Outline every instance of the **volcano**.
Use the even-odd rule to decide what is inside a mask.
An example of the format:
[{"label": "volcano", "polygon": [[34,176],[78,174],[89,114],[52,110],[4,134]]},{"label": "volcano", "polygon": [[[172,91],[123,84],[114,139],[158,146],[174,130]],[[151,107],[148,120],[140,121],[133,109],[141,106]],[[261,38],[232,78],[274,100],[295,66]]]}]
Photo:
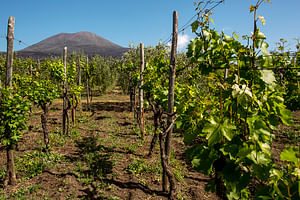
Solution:
[{"label": "volcano", "polygon": [[48,38],[37,43],[22,50],[18,51],[18,56],[38,58],[49,57],[54,56],[52,57],[62,56],[63,48],[66,46],[68,49],[68,54],[75,52],[78,54],[86,55],[90,57],[94,55],[99,55],[105,57],[111,57],[120,58],[124,53],[128,51],[128,48],[125,48],[111,42],[93,33],[85,31],[74,33],[61,33]]}]

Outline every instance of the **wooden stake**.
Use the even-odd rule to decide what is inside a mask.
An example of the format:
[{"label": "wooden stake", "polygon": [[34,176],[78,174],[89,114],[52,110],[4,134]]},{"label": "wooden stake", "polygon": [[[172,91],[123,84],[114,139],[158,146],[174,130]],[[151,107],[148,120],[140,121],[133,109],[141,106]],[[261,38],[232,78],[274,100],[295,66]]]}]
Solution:
[{"label": "wooden stake", "polygon": [[178,38],[178,15],[177,11],[173,11],[173,30],[172,39],[171,54],[169,70],[169,82],[168,105],[167,127],[170,127],[166,134],[165,138],[160,134],[160,142],[165,142],[164,144],[160,144],[161,148],[161,160],[163,168],[163,174],[162,183],[163,191],[167,191],[167,183],[169,179],[170,188],[169,193],[170,196],[169,199],[176,199],[176,185],[174,176],[169,166],[169,161],[171,145],[171,136],[173,131],[174,107],[174,97],[175,85],[176,63],[177,44]]},{"label": "wooden stake", "polygon": [[40,72],[40,59],[38,59],[37,68],[38,72]]},{"label": "wooden stake", "polygon": [[12,78],[13,60],[13,52],[14,30],[15,18],[13,17],[9,17],[8,25],[7,36],[7,48],[6,65],[6,81],[5,85],[9,87],[13,86],[12,85]]},{"label": "wooden stake", "polygon": [[[78,58],[78,85],[81,86],[81,68],[80,59],[80,55]],[[79,111],[81,115],[82,110],[82,106],[81,95],[81,91],[79,94]]]},{"label": "wooden stake", "polygon": [[144,140],[145,136],[144,127],[143,110],[143,90],[142,88],[143,84],[143,80],[144,64],[144,45],[142,42],[140,45],[140,77],[139,94],[139,105],[140,103],[139,110],[139,116],[140,128],[141,134]]},{"label": "wooden stake", "polygon": [[[176,64],[177,43],[178,39],[178,13],[174,10],[173,17],[173,28],[172,43],[171,54],[169,70],[169,84],[168,103],[168,116],[167,120],[168,126],[173,123],[173,121],[174,115],[173,117],[174,109],[174,98],[175,84]],[[173,128],[171,128],[166,137],[166,148],[165,146],[166,152],[166,154],[169,158],[170,153],[171,133],[172,135]]]},{"label": "wooden stake", "polygon": [[64,47],[63,56],[64,70],[64,74],[65,78],[63,86],[63,134],[68,134],[66,127],[66,122],[68,113],[67,112],[67,47]]},{"label": "wooden stake", "polygon": [[[14,30],[15,18],[13,17],[9,17],[8,23],[7,36],[7,45],[6,66],[6,79],[5,86],[7,87],[11,87],[12,85],[12,81],[13,61],[13,48],[14,34]],[[8,184],[15,185],[17,182],[15,171],[14,156],[14,144],[10,143],[6,148],[7,164],[7,170],[6,175],[4,181],[4,186],[7,186]],[[4,135],[9,135],[9,132]]]},{"label": "wooden stake", "polygon": [[88,65],[89,59],[88,61],[88,57],[87,55],[86,62],[86,70],[87,80],[86,85],[87,83],[86,87],[87,95],[87,111],[91,110],[90,109],[89,102],[89,78],[88,69]]},{"label": "wooden stake", "polygon": [[73,126],[75,126],[76,122],[75,124],[76,119],[76,115],[75,102],[75,94],[73,94],[72,97],[72,118]]}]

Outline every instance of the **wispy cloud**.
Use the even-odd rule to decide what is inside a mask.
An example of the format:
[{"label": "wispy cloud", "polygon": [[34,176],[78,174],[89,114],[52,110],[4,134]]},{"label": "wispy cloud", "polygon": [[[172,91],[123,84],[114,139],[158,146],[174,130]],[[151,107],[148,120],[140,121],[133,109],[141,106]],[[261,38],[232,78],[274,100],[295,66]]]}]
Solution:
[{"label": "wispy cloud", "polygon": [[[186,47],[186,46],[189,42],[190,40],[190,36],[186,34],[179,34],[178,37],[178,41],[177,46],[179,50],[181,50]],[[170,43],[169,41],[168,46],[171,46],[171,42]]]}]

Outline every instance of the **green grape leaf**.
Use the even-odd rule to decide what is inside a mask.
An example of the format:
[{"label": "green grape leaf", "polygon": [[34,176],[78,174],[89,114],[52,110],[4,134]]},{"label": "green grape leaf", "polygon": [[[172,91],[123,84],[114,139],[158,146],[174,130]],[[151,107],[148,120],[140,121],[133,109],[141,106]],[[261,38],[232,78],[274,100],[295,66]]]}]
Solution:
[{"label": "green grape leaf", "polygon": [[218,155],[217,152],[211,150],[205,147],[198,145],[198,150],[196,155],[191,162],[196,171],[202,171],[207,175],[211,173],[213,166],[214,161],[218,159]]},{"label": "green grape leaf", "polygon": [[196,32],[199,27],[199,21],[197,20],[191,24],[192,30],[192,32]]},{"label": "green grape leaf", "polygon": [[299,147],[294,146],[290,146],[286,148],[281,152],[280,157],[280,159],[283,161],[291,162],[295,163],[296,166],[298,161],[299,163],[299,157],[300,151]]},{"label": "green grape leaf", "polygon": [[281,106],[276,107],[277,113],[278,113],[280,118],[285,125],[291,125],[293,124],[293,120],[291,111],[287,110],[283,105]]},{"label": "green grape leaf", "polygon": [[256,152],[254,149],[247,157],[251,160],[256,164],[259,165],[261,164],[266,166],[272,161],[270,157],[271,156],[269,156],[266,154],[262,152]]},{"label": "green grape leaf", "polygon": [[211,145],[221,142],[222,138],[225,137],[230,142],[234,135],[234,131],[236,127],[232,124],[230,122],[228,119],[226,119],[222,122],[219,121],[221,120],[216,120],[212,118],[209,123],[204,126],[203,131],[205,133],[207,133],[206,139],[208,140],[208,144]]}]

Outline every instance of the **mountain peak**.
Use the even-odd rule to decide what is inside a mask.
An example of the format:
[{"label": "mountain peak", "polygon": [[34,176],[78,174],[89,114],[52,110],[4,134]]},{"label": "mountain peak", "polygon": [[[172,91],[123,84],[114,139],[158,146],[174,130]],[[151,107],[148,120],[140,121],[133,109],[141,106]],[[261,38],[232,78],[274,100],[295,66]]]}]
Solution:
[{"label": "mountain peak", "polygon": [[68,47],[68,52],[73,53],[71,52],[82,53],[89,56],[96,54],[103,56],[121,57],[128,49],[120,46],[109,41],[93,33],[86,31],[82,31],[75,33],[63,33],[57,34],[46,39],[38,43],[28,47],[20,51],[18,53],[25,56],[29,56],[38,57],[33,55],[36,54],[51,56],[61,56],[63,48],[66,46]]}]

